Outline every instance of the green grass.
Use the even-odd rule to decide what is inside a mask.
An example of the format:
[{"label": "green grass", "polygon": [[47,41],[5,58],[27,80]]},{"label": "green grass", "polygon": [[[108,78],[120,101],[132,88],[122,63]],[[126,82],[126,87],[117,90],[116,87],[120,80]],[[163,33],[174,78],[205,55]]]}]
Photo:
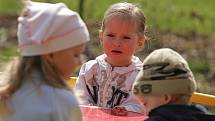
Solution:
[{"label": "green grass", "polygon": [[148,21],[150,25],[154,26],[159,29],[164,30],[169,30],[181,33],[191,32],[195,32],[199,34],[206,34],[210,35],[214,33],[215,31],[215,24],[213,24],[213,21],[215,21],[215,17],[213,12],[215,9],[213,6],[215,5],[215,1],[211,0],[203,0],[205,1],[199,0],[144,0],[142,3],[143,6],[146,14],[146,17],[148,17]]},{"label": "green grass", "polygon": [[[215,1],[213,0],[158,0],[128,0],[126,1],[134,3],[140,5],[146,16],[147,20],[147,23],[149,26],[162,31],[170,31],[178,33],[194,33],[206,35],[213,35],[215,32],[215,23],[214,25],[215,17],[213,11],[215,11]],[[84,18],[87,20],[92,20],[96,22],[101,22],[103,15],[105,11],[111,4],[122,1],[123,0],[85,0],[84,13]],[[77,10],[78,6],[78,3],[76,3],[77,6],[70,6],[75,10]],[[69,6],[72,4],[68,4]]]},{"label": "green grass", "polygon": [[4,48],[0,49],[0,63],[8,62],[9,61],[13,58],[18,55],[17,48],[15,47],[12,47],[8,48]]},{"label": "green grass", "polygon": [[189,61],[189,65],[191,69],[191,71],[192,69],[194,73],[200,73],[205,74],[209,72],[210,67],[208,61],[205,59],[200,59],[196,60],[198,59],[193,60],[195,59],[190,59]]},{"label": "green grass", "polygon": [[[215,11],[215,0],[127,0],[127,1],[132,3],[139,4],[144,12],[147,19],[147,24],[150,28],[154,28],[154,30],[164,31],[168,31],[178,33],[187,34],[192,33],[201,34],[211,36],[215,36],[215,23],[214,25],[215,17],[213,11]],[[90,25],[89,29],[92,34],[97,36],[98,28],[99,30],[99,25],[94,23],[101,23],[102,18],[105,11],[110,5],[117,2],[122,2],[126,0],[124,0],[84,0],[84,11],[83,16],[86,22]],[[0,17],[3,15],[17,15],[17,13],[21,11],[22,4],[21,3],[22,0],[0,0]],[[79,0],[32,0],[35,1],[39,1],[56,3],[57,2],[62,2],[66,4],[73,10],[78,11],[79,7]],[[208,68],[208,64],[194,61],[196,62],[190,62],[192,63],[191,67],[198,72],[201,72]],[[2,54],[5,56],[0,57],[0,59],[7,60],[6,54]],[[99,47],[99,51],[101,52]]]},{"label": "green grass", "polygon": [[23,4],[21,1],[22,0],[0,0],[0,16],[8,16],[12,15],[13,16],[18,14],[22,10]]},{"label": "green grass", "polygon": [[[129,2],[136,3],[140,5],[144,11],[147,18],[147,23],[149,26],[162,31],[170,31],[180,33],[194,33],[208,35],[214,35],[215,31],[215,23],[214,25],[215,17],[213,11],[215,11],[215,0],[127,0]],[[96,22],[100,22],[106,9],[112,4],[118,2],[122,2],[126,0],[85,0],[84,1],[84,13],[83,13],[85,21],[91,20]],[[0,14],[8,14],[17,13],[20,9],[21,4],[20,0],[0,0]],[[32,0],[35,1],[43,1],[55,3],[58,2],[63,2],[69,6],[72,10],[78,11],[79,7],[79,0]]]}]

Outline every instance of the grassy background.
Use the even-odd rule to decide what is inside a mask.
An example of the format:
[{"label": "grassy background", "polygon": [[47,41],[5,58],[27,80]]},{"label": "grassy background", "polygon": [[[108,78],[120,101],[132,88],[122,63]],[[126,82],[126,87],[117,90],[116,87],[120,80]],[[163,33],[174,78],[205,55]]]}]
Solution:
[{"label": "grassy background", "polygon": [[[140,5],[145,13],[145,14],[147,18],[148,25],[162,31],[170,31],[184,33],[194,33],[208,35],[213,35],[215,32],[215,23],[214,25],[215,17],[213,11],[215,11],[215,0],[128,0],[126,1],[134,3]],[[100,22],[103,16],[104,12],[108,7],[111,4],[118,2],[122,2],[124,0],[84,0],[84,11],[83,16],[87,21],[91,20],[92,21]],[[71,9],[78,11],[79,9],[79,0],[33,0],[36,1],[44,1],[56,3],[57,2],[63,2],[67,4]],[[4,1],[6,0],[2,0],[0,1]],[[8,1],[12,1],[14,0],[10,0]]]},{"label": "grassy background", "polygon": [[22,9],[23,5],[23,2],[20,0],[0,0],[0,16],[6,16],[15,15],[19,14]]},{"label": "grassy background", "polygon": [[[175,33],[179,34],[183,36],[190,36],[192,37],[188,39],[193,39],[192,36],[198,35],[214,38],[215,34],[215,23],[214,25],[215,17],[213,11],[215,11],[215,0],[126,0],[139,5],[143,10],[147,19],[147,24],[150,29],[156,31],[168,33]],[[93,40],[92,45],[98,48],[94,48],[96,55],[100,54],[102,52],[98,42],[98,37],[97,37],[99,26],[101,22],[104,13],[107,8],[112,4],[118,2],[122,2],[122,0],[84,0],[84,4],[83,17],[87,24],[91,34],[91,40]],[[7,16],[17,16],[21,9],[23,5],[20,0],[0,0],[0,18]],[[204,61],[205,57],[200,57],[197,59],[193,58],[189,59],[190,65],[193,71],[197,73],[207,73],[210,69],[210,65],[208,61],[209,60],[205,60]],[[79,11],[79,0],[32,0],[35,1],[50,2],[54,3],[59,2],[63,2],[69,6],[72,10]],[[1,49],[0,56],[0,61],[9,61],[4,58],[10,58],[10,56],[15,56],[14,49],[11,50],[7,49]],[[195,39],[195,41],[190,43],[190,45],[183,45],[188,49],[185,51],[190,51],[194,48],[192,47],[193,43],[197,43]],[[155,37],[155,39],[152,43],[152,46],[161,45],[160,40]],[[202,42],[195,46],[200,46],[206,43]],[[196,49],[200,50],[205,47],[203,46]],[[163,43],[162,47],[166,45],[166,43]],[[1,27],[5,23],[1,23]],[[0,36],[2,36],[1,31],[0,32]],[[205,51],[202,52],[204,56]],[[178,43],[172,43],[173,45]],[[8,28],[6,25],[6,29]],[[187,44],[187,42],[183,42]]]},{"label": "grassy background", "polygon": [[[147,26],[154,31],[176,33],[185,36],[201,35],[209,37],[215,37],[215,23],[214,25],[215,17],[213,11],[215,11],[215,0],[126,0],[139,5],[143,10],[147,19]],[[98,46],[95,50],[96,56],[102,52],[101,49],[96,41],[98,40],[97,36],[99,27],[104,13],[107,8],[112,4],[117,2],[121,2],[124,0],[84,0],[84,4],[83,17],[87,24],[91,34],[91,39],[94,40],[93,45]],[[21,0],[0,0],[0,16],[16,16],[20,12],[22,7]],[[192,70],[198,73],[203,71],[206,72],[210,68],[207,60],[197,59],[191,59],[190,61]],[[79,9],[79,0],[32,0],[35,1],[50,2],[54,3],[58,2],[62,2],[66,4],[73,10],[78,11]],[[151,45],[161,44],[155,40]],[[187,48],[193,49],[189,45]],[[5,54],[8,56],[15,54]],[[4,55],[5,51],[0,53]]]},{"label": "grassy background", "polygon": [[[214,36],[215,32],[215,23],[214,25],[215,17],[213,11],[215,11],[215,0],[126,0],[130,2],[140,5],[144,12],[147,18],[147,23],[149,27],[155,28],[160,31],[168,31],[180,33],[190,33],[201,34],[210,36]],[[84,7],[83,16],[86,21],[100,22],[103,16],[104,12],[108,7],[110,5],[117,2],[121,2],[124,0],[84,0]],[[20,12],[22,5],[20,0],[0,0],[0,15],[16,15]],[[54,3],[59,2],[63,2],[69,6],[72,10],[79,11],[79,0],[32,0],[35,1],[51,2]]]},{"label": "grassy background", "polygon": [[[214,25],[215,17],[213,11],[215,11],[215,1],[213,0],[126,0],[129,2],[136,3],[134,4],[139,4],[145,13],[147,20],[149,26],[152,26],[162,31],[170,31],[174,32],[187,33],[187,32],[207,35],[213,35],[215,31],[215,23]],[[117,2],[121,2],[124,0],[84,0],[84,12],[83,17],[87,20],[97,21],[101,21],[102,18],[105,10],[107,9],[109,5]],[[57,2],[63,2],[67,4],[71,9],[78,11],[79,9],[79,0],[33,0],[36,1],[44,1],[56,3]],[[3,1],[5,0],[0,0]]]}]

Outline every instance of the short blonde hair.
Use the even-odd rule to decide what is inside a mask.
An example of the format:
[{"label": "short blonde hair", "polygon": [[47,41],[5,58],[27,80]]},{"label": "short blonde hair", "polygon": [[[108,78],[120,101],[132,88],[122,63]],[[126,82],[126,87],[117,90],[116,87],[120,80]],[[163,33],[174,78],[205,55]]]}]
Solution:
[{"label": "short blonde hair", "polygon": [[145,18],[144,14],[140,8],[136,5],[135,5],[131,3],[123,2],[121,3],[117,3],[110,6],[105,13],[103,19],[101,27],[101,30],[104,30],[105,29],[105,25],[108,20],[112,17],[117,16],[124,17],[126,19],[130,20],[135,23],[136,27],[137,25],[137,30],[138,34],[142,36],[145,35]]}]

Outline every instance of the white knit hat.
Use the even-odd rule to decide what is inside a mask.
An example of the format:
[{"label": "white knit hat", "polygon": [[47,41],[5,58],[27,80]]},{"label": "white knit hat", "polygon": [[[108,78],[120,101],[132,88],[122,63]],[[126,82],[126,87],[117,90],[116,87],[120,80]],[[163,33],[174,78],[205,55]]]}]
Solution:
[{"label": "white knit hat", "polygon": [[133,86],[133,91],[135,95],[155,95],[174,94],[187,94],[189,95],[193,93],[196,89],[196,82],[194,78],[193,74],[188,65],[187,61],[179,54],[175,51],[171,49],[167,48],[162,48],[164,49],[160,49],[156,50],[149,54],[143,62],[143,70],[141,70],[137,76]]},{"label": "white knit hat", "polygon": [[26,16],[22,16],[18,18],[19,25],[18,26],[18,31],[17,33],[19,46],[21,55],[24,56],[32,56],[46,54],[51,53],[62,50],[79,45],[88,41],[89,41],[89,34],[87,28],[85,24],[80,17],[76,12],[72,11],[68,8],[62,3],[53,4],[47,3],[34,2],[28,1],[26,7],[27,11],[27,15]]}]

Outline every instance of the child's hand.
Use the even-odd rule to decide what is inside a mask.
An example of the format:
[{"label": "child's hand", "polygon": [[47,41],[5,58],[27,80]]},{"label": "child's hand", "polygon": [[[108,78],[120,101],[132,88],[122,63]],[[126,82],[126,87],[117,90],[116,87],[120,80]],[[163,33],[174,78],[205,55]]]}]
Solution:
[{"label": "child's hand", "polygon": [[112,114],[120,116],[124,116],[128,114],[128,112],[126,108],[125,107],[117,106],[112,109]]},{"label": "child's hand", "polygon": [[90,106],[94,106],[96,105],[92,103],[90,103],[86,105]]}]

